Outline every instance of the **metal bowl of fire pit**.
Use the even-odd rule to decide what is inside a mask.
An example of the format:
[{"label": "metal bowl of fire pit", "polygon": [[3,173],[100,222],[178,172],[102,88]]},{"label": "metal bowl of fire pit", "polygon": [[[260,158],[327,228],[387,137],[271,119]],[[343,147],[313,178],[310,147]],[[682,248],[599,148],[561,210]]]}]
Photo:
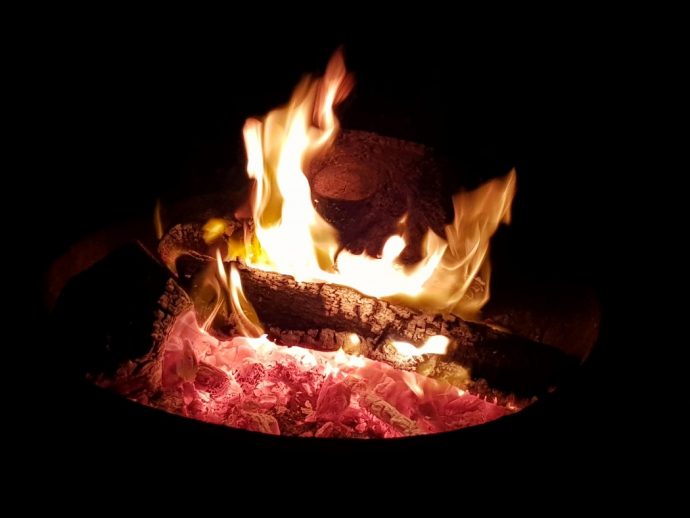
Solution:
[{"label": "metal bowl of fire pit", "polygon": [[52,266],[47,292],[56,336],[71,344],[73,374],[91,384],[90,393],[125,409],[143,405],[157,410],[135,410],[155,420],[167,420],[160,411],[215,425],[215,431],[241,429],[266,435],[321,439],[390,439],[451,432],[510,419],[550,394],[574,375],[595,344],[600,320],[596,298],[585,290],[545,294],[504,291],[490,294],[489,241],[502,223],[508,223],[519,174],[513,170],[478,187],[443,197],[445,164],[426,146],[366,132],[340,131],[332,109],[351,87],[342,59],[336,54],[323,79],[303,81],[287,107],[272,111],[264,120],[248,119],[244,131],[251,189],[243,194],[191,199],[155,212],[157,237],[149,220],[115,226],[79,242]]}]

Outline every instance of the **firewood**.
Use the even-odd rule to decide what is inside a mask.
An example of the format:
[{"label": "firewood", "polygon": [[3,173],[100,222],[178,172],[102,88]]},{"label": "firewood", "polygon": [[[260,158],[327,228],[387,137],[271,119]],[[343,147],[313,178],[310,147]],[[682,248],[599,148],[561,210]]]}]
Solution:
[{"label": "firewood", "polygon": [[[237,263],[245,294],[252,304],[270,337],[283,345],[298,345],[323,350],[341,349],[391,364],[399,368],[424,370],[425,374],[459,384],[463,376],[457,365],[470,370],[475,391],[501,398],[510,393],[527,398],[546,391],[577,363],[576,359],[552,347],[501,330],[486,323],[466,321],[454,315],[430,314],[401,304],[364,295],[351,288],[328,283],[296,282],[291,276],[254,269]],[[168,267],[179,274],[179,280],[189,293],[198,292],[199,285],[207,282],[210,268],[214,268],[211,249],[208,245],[195,246],[196,240],[180,241],[179,235],[192,236],[199,232],[198,226],[186,225],[187,229],[174,232],[177,247],[189,247],[181,252],[170,244],[170,238],[164,238],[159,249]],[[447,336],[451,341],[451,353],[444,359],[422,365],[418,359],[405,363],[390,345],[391,340],[405,341],[418,346],[433,334]],[[201,322],[205,320],[212,305],[195,297],[195,306]],[[232,327],[232,319],[224,324]],[[227,327],[223,330],[229,333],[234,331]]]},{"label": "firewood", "polygon": [[237,264],[245,294],[254,307],[262,323],[273,338],[288,345],[299,344],[325,350],[354,349],[370,358],[395,363],[395,355],[387,345],[392,340],[401,340],[420,346],[432,335],[443,335],[451,340],[450,360],[470,369],[473,378],[485,379],[491,387],[523,396],[530,396],[547,390],[570,368],[577,363],[574,359],[551,347],[522,338],[478,322],[468,322],[454,315],[434,315],[397,303],[366,296],[350,288],[329,283],[297,282],[292,277],[278,273],[262,271]]}]

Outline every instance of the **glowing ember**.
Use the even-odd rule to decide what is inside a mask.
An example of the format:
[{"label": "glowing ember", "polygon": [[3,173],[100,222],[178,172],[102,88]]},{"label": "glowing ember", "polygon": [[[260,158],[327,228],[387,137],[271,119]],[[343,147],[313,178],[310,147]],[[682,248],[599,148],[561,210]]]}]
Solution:
[{"label": "glowing ember", "polygon": [[[304,172],[305,164],[331,146],[340,126],[332,108],[349,94],[352,85],[339,52],[330,61],[324,79],[305,79],[296,89],[288,105],[270,112],[263,120],[247,119],[244,129],[248,176],[256,181],[252,197],[253,232],[245,232],[243,243],[235,242],[230,248],[229,259],[238,256],[251,266],[290,275],[300,281],[324,281],[351,287],[370,296],[405,300],[408,305],[438,312],[451,312],[472,317],[488,299],[489,264],[488,259],[489,240],[501,222],[509,223],[511,204],[515,191],[515,172],[511,171],[506,177],[491,181],[474,191],[459,193],[453,198],[455,218],[445,229],[445,236],[441,237],[429,230],[424,240],[423,257],[417,264],[404,266],[398,259],[405,246],[405,217],[401,222],[401,233],[390,237],[384,247],[382,257],[376,258],[341,250],[337,231],[322,218],[313,207],[310,187]],[[223,232],[210,222],[206,229],[208,242]],[[471,286],[478,275],[483,290],[472,290]]]},{"label": "glowing ember", "polygon": [[480,399],[448,384],[427,378],[416,373],[398,370],[382,363],[348,355],[343,352],[319,352],[297,347],[280,347],[264,338],[236,337],[229,341],[221,341],[201,331],[191,310],[178,319],[166,343],[163,367],[163,394],[150,402],[159,408],[208,422],[265,433],[315,437],[385,438],[442,432],[484,423],[509,413],[507,409]]}]

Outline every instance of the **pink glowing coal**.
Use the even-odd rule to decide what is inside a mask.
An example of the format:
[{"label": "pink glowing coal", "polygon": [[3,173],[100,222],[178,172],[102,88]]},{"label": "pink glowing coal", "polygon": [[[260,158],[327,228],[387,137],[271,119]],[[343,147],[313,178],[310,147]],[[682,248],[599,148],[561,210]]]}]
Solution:
[{"label": "pink glowing coal", "polygon": [[387,364],[339,352],[321,352],[298,347],[279,346],[264,338],[236,337],[225,342],[201,331],[191,310],[178,319],[166,343],[163,369],[163,396],[150,403],[161,409],[211,423],[271,434],[311,437],[389,438],[448,431],[488,422],[511,411],[472,395],[445,382],[434,380],[416,373],[396,369]]}]

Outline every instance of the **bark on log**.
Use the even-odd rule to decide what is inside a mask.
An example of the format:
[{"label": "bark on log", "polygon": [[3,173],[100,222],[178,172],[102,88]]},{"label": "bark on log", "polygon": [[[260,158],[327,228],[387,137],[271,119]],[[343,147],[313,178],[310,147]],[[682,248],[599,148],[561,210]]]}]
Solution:
[{"label": "bark on log", "polygon": [[450,338],[453,351],[449,358],[470,370],[474,379],[485,379],[491,387],[506,392],[529,397],[547,390],[558,382],[565,373],[577,364],[576,360],[555,349],[493,328],[485,324],[468,322],[454,315],[433,315],[398,304],[366,296],[350,288],[326,283],[297,282],[291,277],[276,273],[262,271],[238,265],[245,294],[254,307],[261,321],[273,337],[288,345],[299,343],[321,349],[333,350],[339,347],[352,347],[351,334],[356,334],[360,342],[361,353],[371,358],[391,362],[394,357],[386,345],[389,340],[401,340],[420,345],[431,335],[442,335]]},{"label": "bark on log", "polygon": [[[457,365],[469,369],[479,392],[500,397],[510,393],[527,398],[543,393],[559,382],[578,363],[577,359],[549,346],[499,330],[486,324],[469,322],[452,315],[433,315],[398,304],[366,296],[350,288],[330,284],[297,282],[290,276],[257,270],[238,264],[244,290],[271,338],[285,345],[299,345],[324,350],[335,350],[342,347],[348,352],[354,352],[407,369],[418,368],[433,377],[444,378],[456,384],[466,375]],[[193,297],[200,322],[205,320],[214,303],[201,288],[213,263],[209,246],[195,247],[179,236],[194,236],[194,226],[175,232],[175,247],[169,243],[159,249],[169,269],[177,272],[183,286]],[[403,364],[389,341],[402,340],[420,346],[430,335],[443,334],[451,339],[454,352],[445,360],[431,359],[420,367],[418,359]],[[184,253],[171,253],[176,246],[185,249]],[[351,339],[352,334],[357,335],[356,345]],[[232,329],[226,327],[223,331],[231,333]],[[168,235],[160,244],[171,239]]]},{"label": "bark on log", "polygon": [[[292,277],[239,267],[246,293],[273,337],[285,344],[299,344],[321,349],[353,348],[349,337],[354,331],[361,340],[360,349],[364,355],[406,368],[420,367],[416,359],[406,366],[392,348],[386,345],[389,338],[399,338],[419,344],[430,333],[447,335],[458,344],[451,359],[472,369],[476,384],[469,388],[475,393],[500,397],[513,393],[521,397],[532,397],[548,389],[575,362],[557,350],[454,317],[431,316],[393,303],[367,297],[349,288],[319,283],[296,283]],[[63,355],[80,373],[90,372],[101,386],[112,386],[120,393],[139,399],[154,396],[159,386],[162,345],[177,316],[192,304],[186,293],[164,269],[139,247],[130,246],[113,254],[70,282],[60,298],[55,314],[57,328],[71,346]],[[452,361],[441,361],[434,357],[422,365],[432,377],[451,379],[459,375]],[[196,257],[208,262],[210,258]]]}]

